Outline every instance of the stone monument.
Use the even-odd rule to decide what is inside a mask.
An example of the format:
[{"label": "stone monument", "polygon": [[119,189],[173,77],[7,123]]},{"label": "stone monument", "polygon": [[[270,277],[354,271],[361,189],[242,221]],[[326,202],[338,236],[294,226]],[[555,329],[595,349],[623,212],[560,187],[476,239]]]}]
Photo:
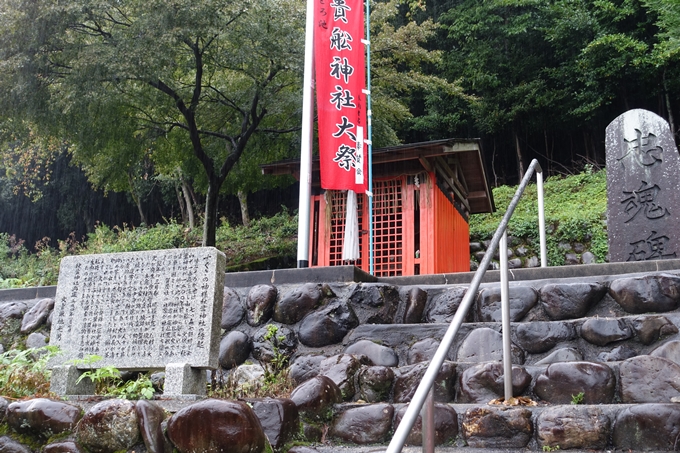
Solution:
[{"label": "stone monument", "polygon": [[680,236],[677,229],[680,224],[680,157],[668,124],[663,118],[647,110],[635,109],[622,114],[609,124],[606,130],[606,157],[608,201],[607,220],[610,262],[636,261],[680,258]]},{"label": "stone monument", "polygon": [[102,357],[93,367],[113,366],[121,370],[147,370],[166,369],[165,394],[205,394],[205,369],[217,369],[220,337],[220,324],[224,284],[225,254],[211,247],[64,257],[61,263],[49,345],[59,346],[61,353],[49,363],[53,369],[51,386],[54,393],[74,395],[92,393],[88,379],[75,384],[83,368],[89,369],[89,365],[79,365],[78,360],[93,355]]}]

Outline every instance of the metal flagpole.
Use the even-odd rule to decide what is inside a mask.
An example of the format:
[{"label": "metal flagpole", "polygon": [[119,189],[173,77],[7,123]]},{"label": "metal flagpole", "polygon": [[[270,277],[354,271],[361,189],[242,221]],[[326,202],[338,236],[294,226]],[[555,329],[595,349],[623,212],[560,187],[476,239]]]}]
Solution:
[{"label": "metal flagpole", "polygon": [[314,25],[314,0],[307,0],[306,17],[305,56],[303,82],[303,103],[301,139],[300,178],[298,221],[298,239],[297,268],[309,268],[309,246],[312,174],[311,169],[313,130],[313,99],[314,89],[313,85]]},{"label": "metal flagpole", "polygon": [[368,159],[368,188],[367,192],[368,206],[369,253],[369,274],[374,275],[374,249],[373,226],[373,204],[372,181],[372,121],[371,98],[370,43],[370,0],[366,0],[366,38],[364,42],[366,46],[367,82],[367,87],[366,91],[367,97],[367,135],[368,139],[366,139]]}]

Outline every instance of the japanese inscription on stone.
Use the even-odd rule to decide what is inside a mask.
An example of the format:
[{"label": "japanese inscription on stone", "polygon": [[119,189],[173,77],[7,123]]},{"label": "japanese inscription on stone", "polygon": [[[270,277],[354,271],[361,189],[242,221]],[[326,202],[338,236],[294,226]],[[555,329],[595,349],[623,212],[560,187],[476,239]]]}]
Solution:
[{"label": "japanese inscription on stone", "polygon": [[121,369],[145,369],[162,368],[169,363],[186,363],[193,367],[217,367],[225,262],[225,255],[212,247],[65,257],[61,263],[55,305],[50,344],[59,346],[62,352],[51,366],[90,355],[99,355],[104,359],[96,363],[97,367],[112,365]]},{"label": "japanese inscription on stone", "polygon": [[680,254],[680,237],[676,233],[680,220],[680,158],[668,124],[664,119],[649,111],[638,109],[621,114],[606,128],[606,158],[608,207],[607,212],[610,261],[615,262],[679,258]]}]

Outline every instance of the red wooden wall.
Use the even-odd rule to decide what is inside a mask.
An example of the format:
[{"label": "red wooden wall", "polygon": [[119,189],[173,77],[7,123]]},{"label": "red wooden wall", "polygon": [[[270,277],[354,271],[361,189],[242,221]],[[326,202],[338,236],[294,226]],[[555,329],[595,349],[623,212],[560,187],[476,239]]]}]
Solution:
[{"label": "red wooden wall", "polygon": [[[422,173],[416,176],[406,176],[374,181],[373,193],[374,245],[374,276],[400,276],[469,271],[469,231],[467,223],[433,181],[434,174]],[[312,205],[310,245],[310,265],[314,267],[347,264],[342,262],[342,240],[344,232],[345,206],[346,196],[344,192],[328,191],[324,194],[312,196]],[[368,214],[363,195],[359,195],[359,228],[363,233],[360,237],[360,259],[352,263],[368,272],[368,239],[366,218]]]}]

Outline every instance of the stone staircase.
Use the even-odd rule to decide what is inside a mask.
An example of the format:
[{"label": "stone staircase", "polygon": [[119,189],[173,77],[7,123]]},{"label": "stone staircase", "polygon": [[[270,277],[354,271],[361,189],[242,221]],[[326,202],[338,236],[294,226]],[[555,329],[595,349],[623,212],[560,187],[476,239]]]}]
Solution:
[{"label": "stone staircase", "polygon": [[[513,393],[522,405],[506,406],[495,400],[503,396],[500,292],[496,272],[489,272],[439,374],[435,388],[436,444],[445,447],[542,450],[579,449],[675,450],[679,445],[680,433],[680,379],[680,260],[646,263],[624,263],[513,271],[510,288],[513,353]],[[398,424],[454,312],[463,297],[470,274],[373,279],[354,270],[337,270],[332,278],[301,270],[312,283],[301,286],[290,281],[291,275],[282,271],[251,273],[248,287],[237,287],[239,276],[228,276],[228,283],[244,302],[246,311],[258,305],[252,293],[266,281],[277,288],[275,313],[290,300],[314,299],[314,288],[321,288],[320,302],[290,325],[274,323],[298,336],[299,342],[291,359],[291,378],[300,383],[318,374],[327,376],[337,384],[344,399],[321,424],[308,417],[303,423],[308,440],[329,442],[333,445],[385,445]],[[421,445],[420,418],[406,444]],[[252,335],[257,345],[257,328],[244,322],[235,328]],[[335,303],[337,309],[320,316],[311,328],[309,319]],[[332,330],[337,327],[348,332],[343,336]],[[318,447],[316,451],[332,451],[332,447]]]},{"label": "stone staircase", "polygon": [[[503,377],[498,272],[490,270],[435,382],[435,421],[437,450],[442,452],[473,448],[489,450],[676,450],[680,442],[680,378],[680,260],[512,270],[510,287],[513,354],[513,392],[518,404],[507,406],[496,400],[503,395]],[[227,274],[222,322],[223,332],[219,358],[224,373],[254,381],[259,367],[280,353],[290,357],[290,376],[298,386],[288,400],[250,401],[274,449],[281,452],[297,442],[290,452],[310,453],[383,451],[397,426],[473,275],[457,274],[377,279],[352,267],[312,269],[294,269]],[[40,299],[54,297],[54,288],[0,291],[0,314],[11,319],[13,311],[39,306]],[[155,402],[173,414],[193,401],[167,401],[158,397]],[[413,452],[422,441],[419,418],[404,451]],[[277,327],[273,341],[264,339],[271,326]],[[50,335],[44,327],[30,335]],[[92,402],[78,402],[86,410]]]}]

